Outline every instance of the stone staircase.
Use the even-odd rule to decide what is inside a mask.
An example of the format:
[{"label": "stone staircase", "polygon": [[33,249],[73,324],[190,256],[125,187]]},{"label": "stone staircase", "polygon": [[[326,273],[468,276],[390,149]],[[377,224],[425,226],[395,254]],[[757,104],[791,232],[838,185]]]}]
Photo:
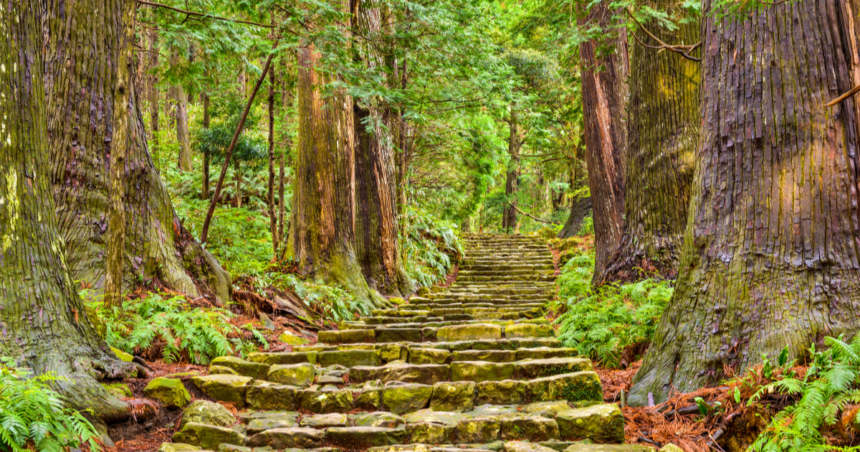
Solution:
[{"label": "stone staircase", "polygon": [[[652,449],[636,445],[622,445],[624,421],[617,405],[603,403],[601,383],[589,359],[578,357],[576,350],[562,347],[545,317],[545,304],[554,293],[552,254],[538,238],[519,235],[465,235],[466,254],[455,283],[449,288],[424,289],[397,309],[378,310],[359,321],[341,323],[339,331],[320,332],[317,345],[296,346],[291,353],[253,353],[247,361],[228,356],[213,360],[209,375],[192,379],[197,388],[213,400],[232,403],[240,410],[238,425],[211,425],[196,417],[197,422],[184,422],[172,440],[205,449],[228,451],[273,450],[462,452],[467,451],[558,452],[646,451]],[[195,450],[173,443],[163,445],[163,450]]]}]

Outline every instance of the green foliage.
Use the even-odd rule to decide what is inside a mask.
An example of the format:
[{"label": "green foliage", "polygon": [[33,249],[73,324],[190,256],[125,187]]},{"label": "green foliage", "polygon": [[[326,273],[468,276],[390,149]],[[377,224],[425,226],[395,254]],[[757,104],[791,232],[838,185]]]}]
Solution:
[{"label": "green foliage", "polygon": [[[182,296],[166,297],[157,293],[149,293],[145,298],[125,300],[121,308],[106,306],[100,298],[85,290],[81,294],[88,306],[94,310],[106,325],[106,343],[129,353],[142,351],[154,346],[160,347],[164,362],[175,362],[187,359],[196,364],[206,364],[214,357],[237,354],[244,356],[257,349],[257,344],[245,339],[241,329],[230,322],[236,315],[223,308],[199,308],[190,306]],[[249,326],[245,326],[264,347],[269,348],[265,338]]]},{"label": "green foliage", "polygon": [[354,319],[355,314],[370,315],[371,311],[367,305],[357,302],[351,294],[339,287],[327,285],[321,281],[311,281],[303,280],[292,274],[271,272],[259,277],[256,282],[257,288],[262,291],[265,287],[270,285],[280,290],[292,291],[307,303],[320,320],[337,322]]},{"label": "green foliage", "polygon": [[462,249],[456,232],[458,228],[451,222],[438,219],[422,209],[410,206],[406,210],[405,222],[407,235],[403,241],[403,258],[407,274],[420,286],[427,287],[445,279],[453,264],[452,258],[459,258],[462,254]]},{"label": "green foliage", "polygon": [[560,298],[566,311],[557,318],[556,322],[561,325],[559,338],[567,346],[577,348],[581,354],[600,361],[610,368],[618,365],[622,353],[627,347],[640,343],[650,341],[658,321],[674,290],[670,282],[647,279],[619,286],[605,285],[593,290],[591,285],[594,263],[594,254],[584,253],[566,262],[557,281]]},{"label": "green foliage", "polygon": [[34,377],[30,371],[15,367],[13,360],[6,357],[0,357],[0,415],[0,451],[10,450],[14,452],[34,450],[52,452],[59,452],[89,444],[91,450],[98,451],[99,447],[95,441],[98,437],[96,430],[80,412],[65,407],[63,398],[49,387],[52,383],[65,379],[51,372]]},{"label": "green foliage", "polygon": [[[760,401],[765,395],[776,393],[799,399],[796,403],[785,408],[773,417],[768,427],[763,431],[750,448],[751,451],[772,452],[791,451],[795,452],[849,450],[858,450],[857,447],[837,447],[824,435],[829,429],[837,427],[847,407],[860,403],[860,334],[847,344],[842,337],[837,338],[827,337],[824,342],[830,347],[823,351],[817,351],[814,343],[809,350],[810,367],[802,377],[790,369],[796,364],[788,361],[787,348],[779,357],[776,366],[779,371],[775,373],[773,363],[767,357],[763,357],[765,370],[777,380],[761,387],[750,400],[751,404]],[[860,420],[854,412],[845,423],[856,430],[860,425]]]},{"label": "green foliage", "polygon": [[583,219],[582,224],[578,233],[578,235],[589,235],[595,233],[594,229],[593,216],[589,215]]}]

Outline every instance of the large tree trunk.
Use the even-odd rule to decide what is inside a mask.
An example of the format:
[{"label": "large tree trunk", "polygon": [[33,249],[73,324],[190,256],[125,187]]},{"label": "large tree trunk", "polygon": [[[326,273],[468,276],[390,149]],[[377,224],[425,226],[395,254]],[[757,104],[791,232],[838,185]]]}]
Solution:
[{"label": "large tree trunk", "polygon": [[[642,269],[665,278],[674,279],[677,274],[683,233],[686,223],[699,129],[699,90],[700,76],[699,63],[684,58],[677,53],[645,47],[634,40],[632,44],[631,61],[628,143],[626,162],[625,231],[620,244],[603,273],[597,277],[598,282],[638,280]],[[646,24],[647,29],[665,42],[690,45],[699,42],[699,23],[691,19],[675,32],[666,32],[656,24]],[[668,10],[678,10],[678,0],[661,0],[659,7]],[[637,29],[635,34],[646,44],[652,46],[661,45]]]},{"label": "large tree trunk", "polygon": [[572,199],[571,204],[571,212],[566,222],[557,235],[558,238],[567,238],[572,237],[578,234],[582,227],[582,223],[588,215],[592,213],[592,204],[590,196],[583,196]]},{"label": "large tree trunk", "polygon": [[[397,125],[387,105],[372,104],[364,105],[354,101],[356,202],[356,249],[358,260],[369,287],[387,295],[405,296],[414,292],[414,286],[404,269],[400,253],[397,204],[394,164],[394,150],[391,135],[386,131]],[[355,15],[356,25],[362,36],[378,36],[382,31],[380,10],[371,1],[363,0],[357,4]],[[360,52],[363,62],[371,73],[381,73],[384,66],[384,59],[370,46]]]},{"label": "large tree trunk", "polygon": [[[176,129],[176,135],[179,146],[177,161],[178,168],[182,171],[190,171],[192,168],[192,160],[190,146],[189,136],[188,113],[187,109],[188,97],[181,85],[172,85],[169,89],[169,94],[175,106],[174,112],[174,122]],[[172,67],[178,66],[178,53],[174,50],[171,54],[170,63]]]},{"label": "large tree trunk", "polygon": [[269,72],[269,91],[267,100],[268,114],[268,175],[267,198],[267,204],[270,223],[270,231],[272,236],[273,260],[277,260],[279,243],[278,224],[275,209],[275,138],[274,134],[275,130],[274,126],[275,122],[275,71],[273,67]]},{"label": "large tree trunk", "polygon": [[834,108],[824,108],[824,104],[860,83],[856,26],[858,1],[805,0],[766,7],[741,18],[727,18],[718,24],[710,14],[711,0],[705,0],[704,20],[702,130],[679,277],[673,298],[661,318],[651,346],[635,379],[629,402],[644,405],[650,393],[657,402],[665,400],[673,388],[684,393],[725,378],[727,368],[736,374],[760,360],[763,352],[775,357],[786,346],[793,358],[806,354],[809,346],[827,336],[854,335],[860,326],[860,300],[858,180],[858,99],[850,98]]},{"label": "large tree trunk", "polygon": [[368,288],[356,257],[354,212],[355,198],[353,101],[342,91],[336,91],[330,96],[324,97],[321,92],[327,84],[334,81],[334,76],[318,72],[314,69],[321,56],[309,42],[298,50],[298,145],[289,236],[287,244],[287,257],[297,262],[300,273],[317,275],[331,283],[338,284],[348,291],[361,303],[371,306],[382,305],[380,297]]},{"label": "large tree trunk", "polygon": [[[97,382],[97,378],[121,378],[130,374],[133,368],[117,359],[99,336],[79,296],[63,255],[63,239],[58,228],[49,172],[50,146],[47,129],[47,103],[42,70],[44,45],[42,23],[53,11],[45,11],[40,0],[4,1],[0,16],[0,55],[5,63],[0,75],[0,114],[4,119],[3,138],[0,142],[0,273],[0,355],[10,357],[39,374],[53,372],[69,379],[53,383],[73,407],[80,409],[92,408],[97,423],[122,420],[131,415],[128,406],[107,393]],[[121,19],[120,7],[131,8],[130,2],[110,1],[100,6],[98,14],[81,15],[95,27]]]},{"label": "large tree trunk", "polygon": [[[582,96],[586,149],[586,158],[593,211],[596,255],[593,281],[597,282],[619,244],[624,230],[625,172],[624,160],[627,144],[625,103],[627,99],[627,88],[625,80],[628,72],[626,37],[622,34],[615,39],[616,52],[598,58],[598,49],[603,43],[594,40],[585,42],[580,45]],[[613,18],[607,6],[608,2],[604,1],[592,7],[584,21],[608,28]]]},{"label": "large tree trunk", "polygon": [[[66,246],[66,261],[74,279],[84,282],[99,290],[104,288],[105,270],[104,264],[109,190],[109,154],[113,128],[113,97],[108,82],[116,76],[117,64],[112,55],[117,44],[115,30],[122,30],[118,18],[92,13],[102,10],[103,0],[58,1],[53,3],[46,23],[45,80],[48,97],[48,121],[54,194],[57,206],[59,227]],[[224,302],[229,300],[230,278],[213,257],[203,249],[183,227],[173,209],[169,195],[149,155],[136,90],[129,91],[129,147],[125,175],[125,217],[126,239],[124,258],[124,285],[129,289],[136,281],[155,279],[165,286],[195,296],[206,295]]]},{"label": "large tree trunk", "polygon": [[505,191],[506,199],[506,204],[503,209],[502,228],[504,232],[509,233],[517,232],[518,223],[516,207],[517,203],[516,198],[520,166],[520,149],[521,145],[518,126],[517,116],[515,106],[511,104],[509,125],[510,131],[508,152],[510,159],[507,168]]},{"label": "large tree trunk", "polygon": [[159,80],[156,69],[159,62],[159,54],[158,35],[156,29],[149,32],[150,40],[150,54],[151,62],[149,80],[148,86],[150,90],[148,94],[149,97],[150,121],[152,148],[157,152],[159,145],[159,113],[160,97],[158,84]]}]

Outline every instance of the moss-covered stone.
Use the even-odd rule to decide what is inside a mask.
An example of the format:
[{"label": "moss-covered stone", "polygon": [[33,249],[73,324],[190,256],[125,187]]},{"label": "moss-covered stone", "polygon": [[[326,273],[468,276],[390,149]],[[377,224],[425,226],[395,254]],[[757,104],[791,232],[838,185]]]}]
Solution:
[{"label": "moss-covered stone", "polygon": [[541,338],[546,337],[550,338],[555,336],[554,328],[548,324],[541,324],[519,323],[518,324],[510,325],[505,328],[505,338]]},{"label": "moss-covered stone", "polygon": [[501,425],[499,421],[491,417],[481,417],[472,419],[465,419],[458,422],[456,426],[456,435],[458,443],[487,443],[499,440],[501,429]]},{"label": "moss-covered stone", "polygon": [[276,383],[301,387],[306,387],[313,384],[316,373],[313,365],[308,363],[303,364],[285,365],[275,365],[270,367],[266,380]]},{"label": "moss-covered stone", "polygon": [[248,384],[253,380],[249,377],[229,375],[209,375],[207,376],[192,377],[192,381],[199,390],[214,400],[231,403],[240,408],[245,405],[245,395]]},{"label": "moss-covered stone", "polygon": [[334,446],[342,449],[359,450],[375,447],[391,445],[404,443],[407,437],[407,432],[405,428],[363,427],[334,427],[327,430],[325,435],[326,441]]},{"label": "moss-covered stone", "polygon": [[185,424],[183,428],[174,434],[172,438],[174,442],[180,442],[198,446],[204,449],[217,449],[219,445],[223,443],[241,445],[245,443],[245,436],[229,428],[191,422]]},{"label": "moss-covered stone", "polygon": [[212,360],[210,364],[212,366],[218,366],[230,368],[236,371],[238,374],[256,379],[265,379],[269,371],[270,366],[268,364],[248,361],[242,359],[234,356],[221,356]]},{"label": "moss-covered stone", "polygon": [[644,445],[636,444],[574,444],[563,451],[566,452],[655,452],[652,448]]},{"label": "moss-covered stone", "polygon": [[358,366],[380,366],[382,362],[379,351],[375,350],[340,350],[338,351],[332,351],[320,352],[317,358],[319,365],[325,367],[337,364],[350,368]]},{"label": "moss-covered stone", "polygon": [[481,405],[487,404],[492,405],[503,405],[520,404],[526,402],[529,398],[527,384],[525,381],[515,380],[504,380],[500,381],[492,381],[477,383],[475,396],[476,404]]},{"label": "moss-covered stone", "polygon": [[360,413],[352,415],[349,415],[349,424],[361,427],[379,427],[394,428],[404,424],[405,420],[400,416],[393,413],[385,412],[372,412],[370,413]]},{"label": "moss-covered stone", "polygon": [[256,434],[249,438],[247,445],[253,447],[268,446],[278,450],[285,449],[310,449],[319,447],[323,445],[325,431],[309,428],[293,427],[291,428],[278,428],[269,430]]},{"label": "moss-covered stone", "polygon": [[337,427],[342,427],[347,426],[347,415],[340,413],[330,413],[328,414],[320,414],[307,416],[303,416],[301,422],[301,426],[306,427],[318,428]]},{"label": "moss-covered stone", "polygon": [[459,412],[471,410],[474,406],[474,402],[476,387],[476,383],[465,381],[459,382],[442,382],[434,384],[430,408],[435,411],[454,411]]},{"label": "moss-covered stone", "polygon": [[624,438],[624,421],[620,408],[613,404],[600,404],[585,408],[572,409],[560,412],[556,417],[556,421],[559,425],[562,438],[567,439],[590,439],[595,441],[608,443],[623,442]]},{"label": "moss-covered stone", "polygon": [[517,360],[534,359],[563,358],[574,357],[578,357],[577,349],[573,348],[562,348],[540,347],[535,348],[523,348],[516,351]]},{"label": "moss-covered stone", "polygon": [[665,445],[658,451],[661,452],[685,452],[681,448],[672,443],[669,443]]},{"label": "moss-covered stone", "polygon": [[453,354],[453,361],[484,361],[498,363],[505,363],[517,361],[517,350],[465,350],[463,351],[455,351]]},{"label": "moss-covered stone", "polygon": [[463,361],[461,362],[454,362],[450,364],[451,376],[452,381],[470,381],[477,382],[506,380],[513,377],[515,366],[511,363],[496,363],[477,361]]},{"label": "moss-covered stone", "polygon": [[334,344],[374,342],[375,340],[375,334],[374,330],[366,329],[357,329],[353,330],[333,331],[320,331],[318,334],[318,342],[325,344]]},{"label": "moss-covered stone", "polygon": [[295,410],[298,406],[297,387],[264,382],[255,382],[255,384],[248,387],[246,391],[246,400],[252,409],[257,410]]},{"label": "moss-covered stone", "polygon": [[549,401],[547,402],[538,402],[526,405],[521,408],[521,412],[525,413],[554,418],[559,412],[570,410],[571,406],[565,401]]},{"label": "moss-covered stone", "polygon": [[289,428],[298,426],[297,420],[290,416],[285,416],[281,417],[275,417],[255,419],[250,420],[247,426],[246,433],[248,435],[254,435],[269,430],[279,428]]},{"label": "moss-covered stone", "polygon": [[127,384],[121,383],[101,383],[102,386],[111,394],[115,397],[120,398],[129,398],[133,396],[133,393]]},{"label": "moss-covered stone", "polygon": [[501,436],[502,440],[521,440],[533,442],[538,442],[558,438],[559,434],[559,426],[554,419],[537,416],[528,416],[518,415],[513,417],[501,419]]},{"label": "moss-covered stone", "polygon": [[602,389],[599,378],[595,372],[589,371],[571,373],[541,378],[528,381],[528,391],[534,401],[542,401],[565,400],[572,402],[584,400],[603,400]]},{"label": "moss-covered stone", "polygon": [[237,371],[231,368],[227,367],[220,366],[214,365],[209,366],[209,375],[240,375]]},{"label": "moss-covered stone", "polygon": [[379,349],[381,358],[383,362],[387,363],[391,361],[401,360],[405,361],[408,357],[408,348],[402,344],[394,343],[382,344]]},{"label": "moss-covered stone", "polygon": [[381,389],[365,389],[355,397],[353,408],[369,411],[379,410],[382,406],[381,399]]},{"label": "moss-covered stone", "polygon": [[249,361],[273,365],[279,365],[302,364],[307,363],[316,364],[319,351],[305,351],[303,352],[289,352],[267,353],[251,353],[248,358]]},{"label": "moss-covered stone", "polygon": [[294,334],[288,331],[284,331],[278,338],[278,340],[289,345],[294,346],[299,346],[309,344],[310,340],[300,336]]},{"label": "moss-covered stone", "polygon": [[298,394],[301,409],[320,414],[331,413],[344,413],[350,411],[353,405],[353,395],[351,391],[347,390],[322,391],[302,390]]},{"label": "moss-covered stone", "polygon": [[416,292],[416,294],[420,297],[426,297],[430,295],[431,295],[431,291],[429,288],[425,287],[419,287]]},{"label": "moss-covered stone", "polygon": [[426,444],[445,444],[451,442],[457,427],[453,425],[448,425],[426,422],[409,424],[406,428],[409,433],[411,443]]},{"label": "moss-covered stone", "polygon": [[425,408],[429,405],[433,390],[433,386],[417,384],[406,384],[406,385],[387,387],[381,390],[381,400],[383,408],[393,413],[400,414],[411,412]]},{"label": "moss-covered stone", "polygon": [[501,339],[502,335],[502,327],[497,325],[487,324],[466,324],[468,325],[448,326],[442,327],[437,330],[436,339],[440,341],[448,342],[478,340],[486,339],[493,340]]},{"label": "moss-covered stone", "polygon": [[350,369],[350,380],[355,383],[377,380],[385,382],[390,382],[395,381],[409,383],[434,384],[437,382],[450,380],[450,371],[448,365],[437,365],[427,364],[421,365],[407,364],[397,361],[388,363],[384,366],[372,367],[367,367],[361,366]]},{"label": "moss-covered stone", "polygon": [[197,451],[201,450],[200,447],[189,444],[173,442],[174,443],[162,443],[157,452],[188,452]]},{"label": "moss-covered stone", "polygon": [[429,348],[409,348],[409,362],[413,364],[446,364],[451,362],[451,352],[445,350]]},{"label": "moss-covered stone", "polygon": [[569,373],[593,370],[592,365],[590,360],[586,358],[549,358],[545,359],[521,361],[514,363],[514,371],[518,378],[529,379]]},{"label": "moss-covered stone", "polygon": [[143,393],[146,397],[158,400],[164,407],[172,408],[186,406],[191,400],[191,395],[180,380],[160,377],[150,381],[144,389]]},{"label": "moss-covered stone", "polygon": [[111,349],[117,358],[125,362],[132,362],[134,357],[130,354],[111,346]]},{"label": "moss-covered stone", "polygon": [[217,403],[203,400],[196,400],[186,407],[183,413],[180,429],[190,422],[226,427],[232,426],[236,421],[233,415],[223,406]]},{"label": "moss-covered stone", "polygon": [[528,442],[514,441],[509,441],[504,444],[503,452],[558,452],[554,449],[542,445]]}]

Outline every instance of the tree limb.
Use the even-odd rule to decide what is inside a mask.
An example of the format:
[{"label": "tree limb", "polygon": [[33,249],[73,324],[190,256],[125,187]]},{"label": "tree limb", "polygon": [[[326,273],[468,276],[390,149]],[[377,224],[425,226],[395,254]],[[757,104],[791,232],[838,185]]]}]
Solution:
[{"label": "tree limb", "polygon": [[553,221],[545,220],[536,217],[519,209],[517,206],[509,202],[507,203],[515,210],[519,213],[523,215],[541,223],[548,224],[558,225],[561,224]]},{"label": "tree limb", "polygon": [[257,26],[267,28],[278,28],[274,25],[264,24],[248,21],[226,18],[202,13],[189,11],[158,3],[151,2],[144,0],[136,0],[140,4],[150,6],[163,8],[191,16],[206,18],[237,23]]}]

